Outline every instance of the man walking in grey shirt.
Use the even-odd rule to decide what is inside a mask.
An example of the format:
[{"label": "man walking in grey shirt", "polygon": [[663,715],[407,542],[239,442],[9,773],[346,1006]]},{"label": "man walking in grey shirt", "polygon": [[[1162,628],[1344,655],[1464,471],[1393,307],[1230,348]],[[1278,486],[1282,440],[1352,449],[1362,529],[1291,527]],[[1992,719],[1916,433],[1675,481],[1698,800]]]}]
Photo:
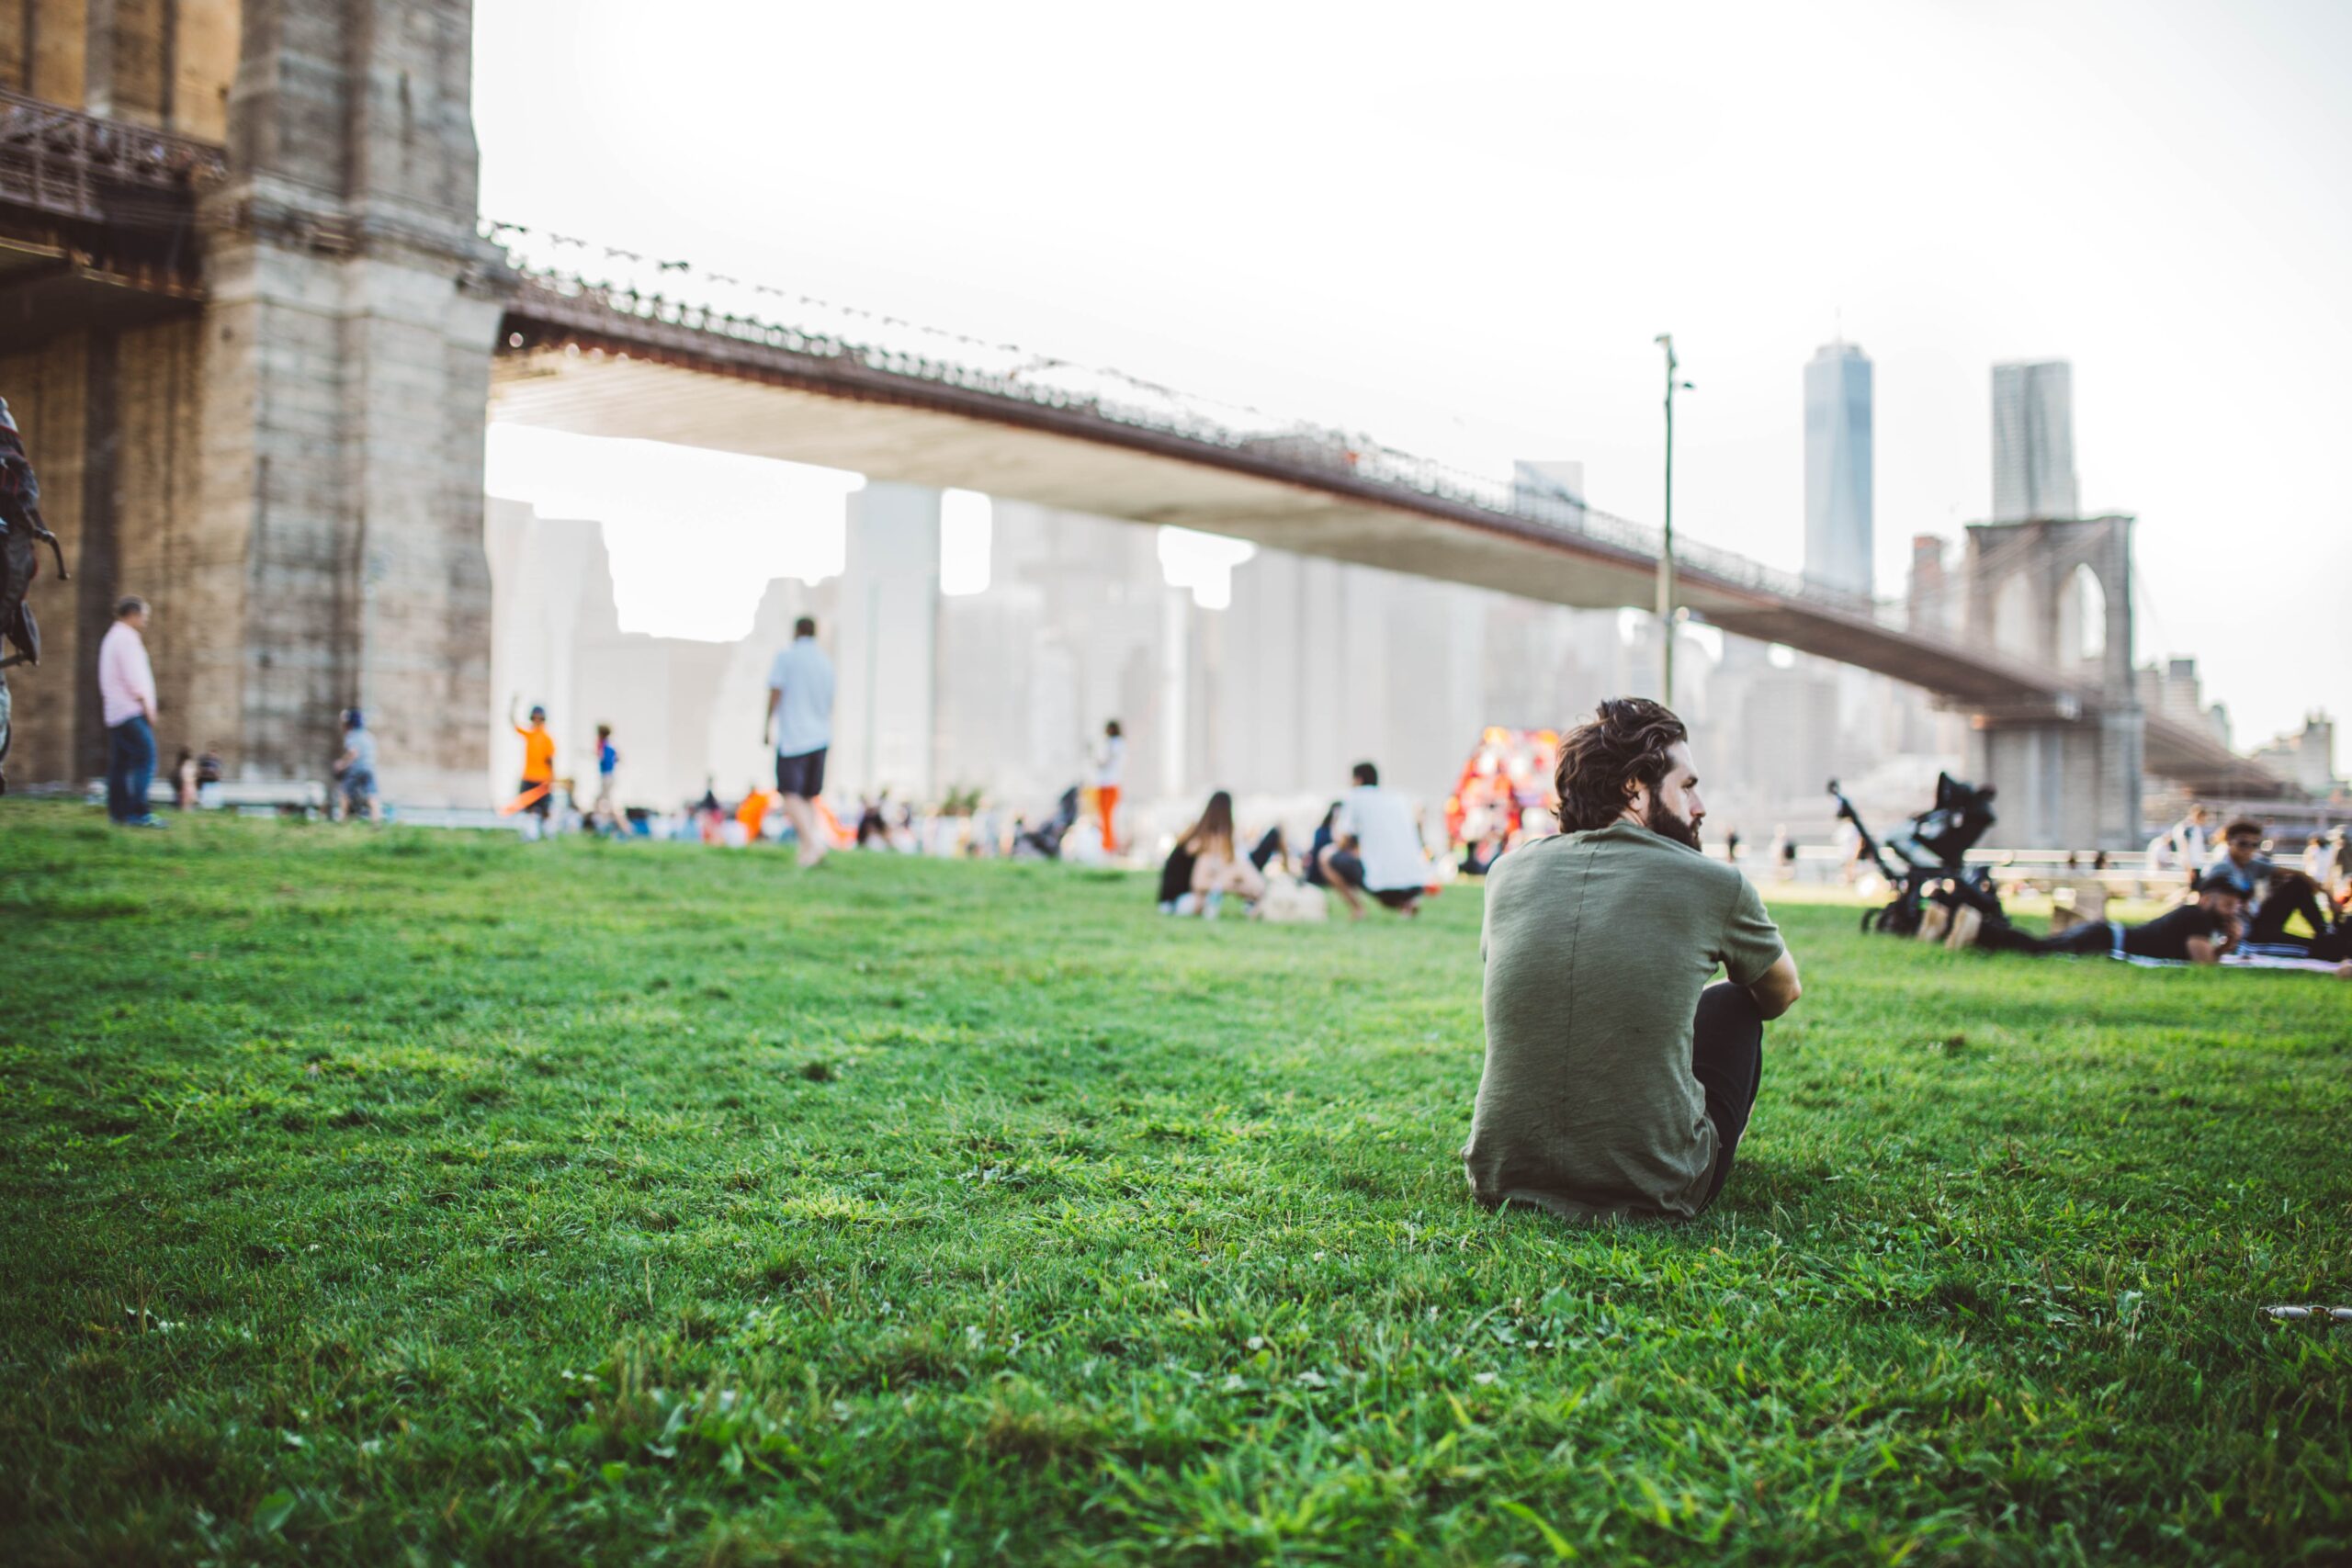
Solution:
[{"label": "man walking in grey shirt", "polygon": [[[1563,739],[1556,773],[1562,835],[1528,843],[1498,859],[1486,879],[1484,923],[1486,1058],[1464,1161],[1474,1194],[1482,1204],[1528,1203],[1570,1217],[1696,1217],[1719,1193],[1757,1099],[1764,1021],[1785,1012],[1802,994],[1796,967],[1754,888],[1736,868],[1699,852],[1703,807],[1684,726],[1664,706],[1641,699],[1615,699]],[[1708,984],[1720,965],[1729,983]]]},{"label": "man walking in grey shirt", "polygon": [[772,740],[775,758],[775,779],[784,811],[799,840],[798,863],[804,868],[815,866],[827,853],[814,806],[823,788],[835,680],[830,660],[817,643],[815,619],[803,615],[796,623],[794,642],[777,654],[771,668],[763,741]]}]

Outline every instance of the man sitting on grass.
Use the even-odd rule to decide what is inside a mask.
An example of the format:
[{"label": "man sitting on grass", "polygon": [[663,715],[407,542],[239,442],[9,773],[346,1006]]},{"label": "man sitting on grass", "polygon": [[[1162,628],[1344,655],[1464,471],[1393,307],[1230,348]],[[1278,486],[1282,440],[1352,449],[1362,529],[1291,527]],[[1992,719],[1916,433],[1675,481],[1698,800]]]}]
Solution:
[{"label": "man sitting on grass", "polygon": [[[1702,807],[1685,726],[1659,704],[1617,698],[1563,740],[1555,772],[1562,836],[1531,841],[1498,859],[1486,882],[1484,927],[1486,1058],[1464,1161],[1475,1197],[1484,1205],[1523,1202],[1577,1219],[1606,1215],[1694,1218],[1720,1193],[1758,1093],[1763,1022],[1785,1012],[1802,994],[1796,967],[1755,889],[1736,868],[1699,852]],[[1719,965],[1729,983],[1708,984]]]},{"label": "man sitting on grass", "polygon": [[[2240,818],[2229,824],[2224,835],[2225,852],[2211,862],[2204,873],[2205,879],[2223,878],[2235,887],[2245,909],[2242,942],[2251,945],[2286,946],[2307,951],[2313,956],[2330,955],[2341,943],[2334,940],[2322,890],[2312,878],[2301,871],[2280,867],[2261,852],[2264,826],[2251,818]],[[2300,914],[2312,935],[2299,940],[2287,933],[2288,921]]]}]

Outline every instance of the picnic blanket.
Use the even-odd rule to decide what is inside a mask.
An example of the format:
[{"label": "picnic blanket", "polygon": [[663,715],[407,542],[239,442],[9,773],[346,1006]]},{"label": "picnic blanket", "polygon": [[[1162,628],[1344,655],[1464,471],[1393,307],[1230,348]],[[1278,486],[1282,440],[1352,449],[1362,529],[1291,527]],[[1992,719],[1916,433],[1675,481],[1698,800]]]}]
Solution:
[{"label": "picnic blanket", "polygon": [[[2306,971],[2333,975],[2339,967],[2339,963],[2311,958],[2297,949],[2256,945],[2221,955],[2219,966]],[[2129,964],[2144,967],[2197,967],[2193,961],[2156,958],[2127,954],[2117,949],[2110,956]]]}]

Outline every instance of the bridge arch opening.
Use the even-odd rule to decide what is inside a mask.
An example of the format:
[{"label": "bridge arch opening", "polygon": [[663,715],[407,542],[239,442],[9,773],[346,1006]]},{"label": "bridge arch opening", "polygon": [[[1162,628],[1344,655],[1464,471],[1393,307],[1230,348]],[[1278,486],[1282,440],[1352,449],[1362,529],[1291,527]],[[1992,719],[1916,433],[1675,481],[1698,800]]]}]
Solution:
[{"label": "bridge arch opening", "polygon": [[2068,577],[2059,603],[2058,648],[2062,659],[2094,664],[2105,659],[2107,649],[2108,595],[2098,573],[2087,562],[2077,564]]},{"label": "bridge arch opening", "polygon": [[2041,651],[2034,633],[2033,599],[2030,581],[2023,571],[2010,573],[1995,592],[1993,615],[1993,632],[1995,646],[2003,652],[2029,659],[2038,657]]}]

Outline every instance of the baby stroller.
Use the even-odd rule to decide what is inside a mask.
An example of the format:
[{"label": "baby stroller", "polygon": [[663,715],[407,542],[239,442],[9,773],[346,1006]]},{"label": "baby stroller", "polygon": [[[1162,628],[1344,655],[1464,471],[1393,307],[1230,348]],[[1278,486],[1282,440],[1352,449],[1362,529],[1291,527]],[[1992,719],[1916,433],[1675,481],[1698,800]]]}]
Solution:
[{"label": "baby stroller", "polygon": [[1902,936],[1917,935],[1928,903],[1975,908],[1987,924],[2007,923],[1988,867],[1965,865],[1964,857],[1996,820],[1990,805],[1996,792],[1992,786],[1976,788],[1939,773],[1933,807],[1912,818],[1883,845],[1875,840],[1834,778],[1827,786],[1838,807],[1838,816],[1854,826],[1863,852],[1895,890],[1894,899],[1883,908],[1864,912],[1861,930]]},{"label": "baby stroller", "polygon": [[1080,807],[1080,791],[1074,786],[1063,792],[1053,817],[1042,825],[1023,830],[1016,838],[1012,853],[1015,859],[1059,859],[1063,839],[1078,820]]}]

